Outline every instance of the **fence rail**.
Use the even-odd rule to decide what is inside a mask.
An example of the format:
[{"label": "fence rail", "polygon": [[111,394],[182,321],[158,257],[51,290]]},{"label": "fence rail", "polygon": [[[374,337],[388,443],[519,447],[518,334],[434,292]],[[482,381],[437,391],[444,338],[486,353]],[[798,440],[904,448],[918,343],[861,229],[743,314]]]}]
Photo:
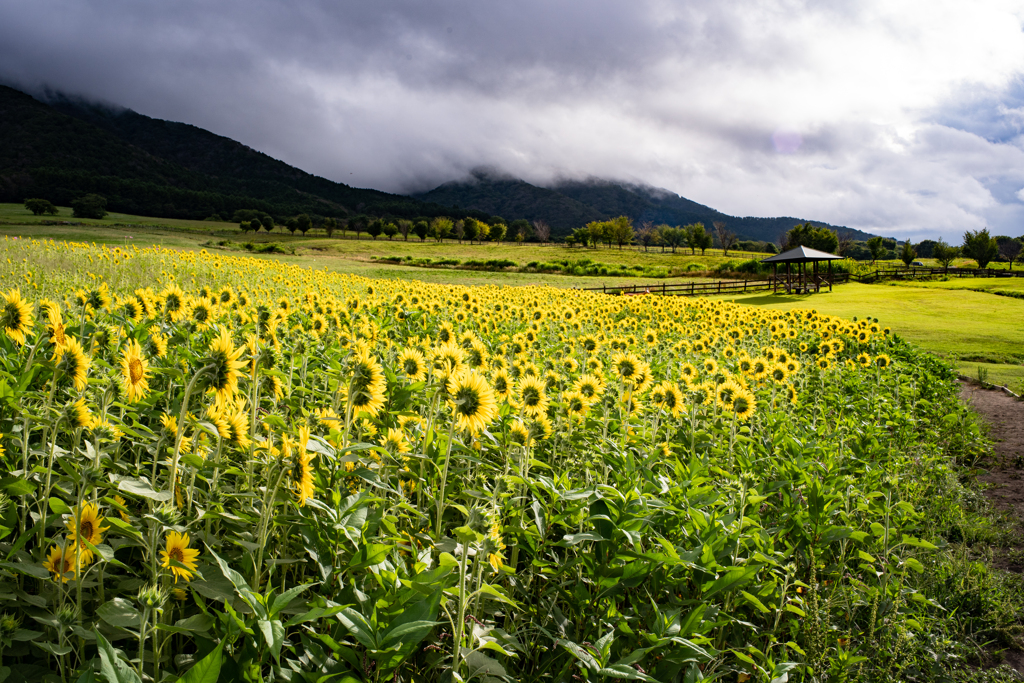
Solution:
[{"label": "fence rail", "polygon": [[[722,280],[710,282],[662,283],[581,288],[585,291],[594,291],[608,294],[629,296],[633,295],[652,294],[683,296],[695,296],[734,293],[752,293],[762,291],[773,291],[776,287],[775,278],[769,278],[756,280]],[[1024,271],[1014,271],[991,269],[907,267],[901,268],[880,269],[860,275],[846,273],[818,274],[822,285],[836,285],[854,281],[862,283],[871,283],[889,279],[923,279],[938,276],[995,278],[1002,277],[1024,277]],[[779,287],[783,286],[784,278],[779,277]]]}]

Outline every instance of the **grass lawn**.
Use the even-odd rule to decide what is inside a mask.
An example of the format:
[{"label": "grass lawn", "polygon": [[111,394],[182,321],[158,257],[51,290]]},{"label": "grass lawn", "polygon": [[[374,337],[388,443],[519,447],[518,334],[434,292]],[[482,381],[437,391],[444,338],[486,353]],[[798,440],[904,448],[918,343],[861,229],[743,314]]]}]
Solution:
[{"label": "grass lawn", "polygon": [[1014,386],[1024,379],[1024,300],[952,288],[891,286],[851,283],[836,287],[832,293],[796,296],[758,294],[722,297],[734,302],[780,309],[809,308],[844,317],[874,317],[901,336],[923,348],[957,361],[963,375],[976,376],[979,362],[990,370],[990,380]]}]

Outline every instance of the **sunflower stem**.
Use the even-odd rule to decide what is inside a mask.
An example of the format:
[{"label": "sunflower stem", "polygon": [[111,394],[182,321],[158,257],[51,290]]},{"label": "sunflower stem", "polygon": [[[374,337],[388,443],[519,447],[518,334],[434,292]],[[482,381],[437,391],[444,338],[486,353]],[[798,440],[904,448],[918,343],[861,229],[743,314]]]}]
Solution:
[{"label": "sunflower stem", "polygon": [[449,469],[450,459],[455,422],[454,415],[449,428],[446,449],[439,493],[436,505],[437,509],[437,513],[435,523],[435,540],[441,540],[441,535],[442,517],[443,517],[447,478]]},{"label": "sunflower stem", "polygon": [[184,433],[184,424],[188,409],[191,394],[198,380],[207,373],[215,369],[215,366],[211,364],[204,367],[197,372],[186,387],[182,401],[177,427],[177,432],[175,436],[175,447],[172,459],[168,490],[173,498],[175,490],[179,457],[182,438]]}]

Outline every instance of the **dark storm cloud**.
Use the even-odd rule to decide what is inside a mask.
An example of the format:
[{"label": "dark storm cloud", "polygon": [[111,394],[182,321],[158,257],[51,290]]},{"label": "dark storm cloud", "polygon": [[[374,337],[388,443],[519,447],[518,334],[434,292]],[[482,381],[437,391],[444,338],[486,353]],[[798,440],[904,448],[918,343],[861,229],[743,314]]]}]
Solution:
[{"label": "dark storm cloud", "polygon": [[[870,229],[952,230],[954,221],[1006,220],[1020,204],[1013,121],[1020,122],[1019,88],[1007,87],[1006,73],[1019,51],[1001,9],[980,5],[965,16],[953,0],[848,3],[787,0],[755,2],[590,1],[312,2],[188,2],[0,0],[0,79],[31,88],[45,86],[130,107],[150,116],[193,123],[335,180],[396,191],[425,189],[485,164],[537,182],[566,176],[618,178],[661,185],[731,213],[804,215]],[[950,56],[945,30],[963,34],[971,47],[970,29],[986,36],[985,48]],[[991,116],[983,121],[971,107],[982,98]]]}]

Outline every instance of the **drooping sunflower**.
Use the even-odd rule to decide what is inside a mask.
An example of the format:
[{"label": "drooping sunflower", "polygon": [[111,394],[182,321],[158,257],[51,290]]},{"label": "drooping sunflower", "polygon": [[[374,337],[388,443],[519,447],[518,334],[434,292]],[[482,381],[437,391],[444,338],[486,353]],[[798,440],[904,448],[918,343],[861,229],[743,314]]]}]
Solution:
[{"label": "drooping sunflower", "polygon": [[[166,549],[160,551],[162,567],[170,569],[175,578],[175,583],[181,578],[188,582],[192,577],[192,572],[196,569],[199,550],[188,547],[190,542],[189,535],[171,531],[166,537]],[[185,566],[179,567],[171,564],[172,560]]]},{"label": "drooping sunflower", "polygon": [[125,346],[122,352],[121,368],[122,372],[122,386],[129,402],[135,402],[144,398],[149,388],[146,376],[148,371],[148,361],[144,358],[140,344],[132,338]]},{"label": "drooping sunflower", "polygon": [[89,357],[84,351],[79,342],[74,337],[66,337],[64,345],[56,350],[58,367],[64,375],[72,381],[76,391],[83,391],[87,384],[87,374],[91,362]]},{"label": "drooping sunflower", "polygon": [[237,390],[239,378],[245,363],[239,360],[244,350],[244,345],[236,349],[233,344],[227,328],[222,328],[219,334],[211,343],[206,364],[212,366],[210,384],[211,388],[216,394],[218,403],[225,403],[234,395]]},{"label": "drooping sunflower", "polygon": [[370,353],[361,350],[354,354],[351,367],[352,377],[350,381],[348,397],[351,401],[353,412],[366,411],[371,417],[376,415],[384,405],[386,382],[382,367]]},{"label": "drooping sunflower", "polygon": [[47,560],[43,564],[44,568],[54,574],[53,579],[66,583],[72,578],[77,578],[79,566],[75,554],[75,549],[71,546],[65,545],[63,546],[54,546],[50,549]]},{"label": "drooping sunflower", "polygon": [[305,505],[306,500],[314,497],[315,493],[312,472],[312,463],[315,453],[310,452],[307,448],[310,436],[310,429],[304,426],[299,428],[299,433],[297,446],[292,456],[292,466],[290,472],[292,486],[300,507]]},{"label": "drooping sunflower", "polygon": [[525,415],[536,418],[546,413],[549,401],[546,395],[545,386],[543,382],[535,377],[525,376],[519,381],[518,396],[519,402]]},{"label": "drooping sunflower", "polygon": [[528,443],[530,436],[530,430],[521,420],[517,420],[510,425],[509,435],[513,443],[524,445]]},{"label": "drooping sunflower", "polygon": [[75,401],[67,405],[65,414],[70,425],[75,428],[86,429],[91,427],[95,418],[92,414],[87,405],[84,398],[80,398]]},{"label": "drooping sunflower", "polygon": [[94,554],[80,541],[84,539],[94,546],[102,542],[102,533],[110,528],[102,525],[104,518],[99,515],[98,507],[92,503],[85,503],[66,523],[68,530],[68,541],[77,547],[76,552],[82,565],[90,564]]},{"label": "drooping sunflower", "polygon": [[457,421],[456,426],[460,430],[475,433],[484,428],[494,417],[497,411],[497,404],[492,390],[483,375],[474,370],[466,370],[454,376],[448,383],[449,401]]},{"label": "drooping sunflower", "polygon": [[3,328],[6,335],[19,344],[25,344],[25,334],[31,331],[33,324],[32,308],[25,299],[23,299],[18,289],[13,289],[2,295],[3,301],[3,307],[0,313],[0,324]]},{"label": "drooping sunflower", "polygon": [[402,372],[410,381],[415,382],[423,381],[425,379],[427,366],[423,354],[413,348],[405,348],[397,359]]}]

